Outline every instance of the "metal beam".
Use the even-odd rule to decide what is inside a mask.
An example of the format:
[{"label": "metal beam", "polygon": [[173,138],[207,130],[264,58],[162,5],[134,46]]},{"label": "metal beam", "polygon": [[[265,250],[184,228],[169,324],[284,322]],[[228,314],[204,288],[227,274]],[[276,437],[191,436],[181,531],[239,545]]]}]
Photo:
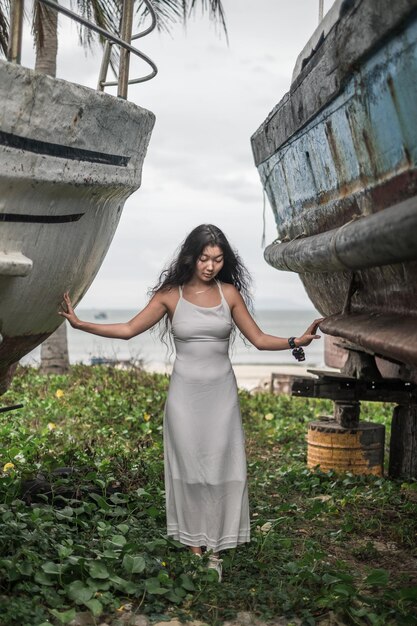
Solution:
[{"label": "metal beam", "polygon": [[[125,99],[127,98],[129,75],[130,52],[122,47],[120,50],[119,74],[118,81],[118,96]],[[133,10],[134,0],[123,0],[123,7],[121,27],[121,38],[128,43],[131,42],[133,22]]]},{"label": "metal beam", "polygon": [[274,242],[265,249],[264,256],[266,261],[276,269],[298,273],[352,271],[368,268],[412,261],[417,259],[417,198],[413,198],[368,216],[353,220],[338,228],[315,235],[286,242]]},{"label": "metal beam", "polygon": [[390,402],[407,405],[416,401],[417,395],[417,384],[394,379],[366,380],[337,375],[332,372],[324,372],[316,379],[303,377],[295,378],[292,384],[292,395],[300,397],[326,398],[341,403],[354,403],[359,401]]},{"label": "metal beam", "polygon": [[[88,28],[93,31],[101,35],[108,41],[121,47],[120,48],[130,52],[149,64],[152,70],[150,73],[140,78],[129,81],[130,84],[144,82],[155,77],[158,71],[156,65],[149,57],[126,41],[110,32],[98,26],[92,22],[75,13],[66,7],[59,4],[54,0],[38,0],[51,8]],[[156,22],[156,18],[152,6],[148,0],[143,0],[149,9],[152,16],[152,23],[150,27],[141,33],[140,33],[131,38],[136,39],[144,36],[150,32],[155,26]],[[101,87],[110,86],[116,86],[118,82],[106,82],[101,84]],[[135,0],[128,0],[133,2]]]}]

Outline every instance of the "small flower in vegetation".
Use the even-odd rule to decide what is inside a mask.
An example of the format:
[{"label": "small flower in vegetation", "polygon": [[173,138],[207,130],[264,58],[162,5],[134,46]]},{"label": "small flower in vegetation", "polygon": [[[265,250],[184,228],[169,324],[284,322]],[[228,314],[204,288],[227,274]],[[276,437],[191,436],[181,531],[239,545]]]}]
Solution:
[{"label": "small flower in vegetation", "polygon": [[270,421],[274,419],[274,415],[271,413],[267,413],[266,415],[265,413],[264,419],[268,421]]},{"label": "small flower in vegetation", "polygon": [[56,424],[52,422],[50,422],[47,424],[47,428],[52,431],[53,430],[56,428]]},{"label": "small flower in vegetation", "polygon": [[167,565],[165,561],[162,561],[161,564],[163,567],[167,567],[165,566]]},{"label": "small flower in vegetation", "polygon": [[3,472],[5,473],[15,468],[15,465],[13,463],[9,462],[3,466]]},{"label": "small flower in vegetation", "polygon": [[55,394],[56,398],[60,399],[61,398],[64,396],[64,391],[62,389],[58,389]]},{"label": "small flower in vegetation", "polygon": [[146,413],[144,413],[143,418],[145,422],[146,422],[150,421],[151,417],[150,414]]}]

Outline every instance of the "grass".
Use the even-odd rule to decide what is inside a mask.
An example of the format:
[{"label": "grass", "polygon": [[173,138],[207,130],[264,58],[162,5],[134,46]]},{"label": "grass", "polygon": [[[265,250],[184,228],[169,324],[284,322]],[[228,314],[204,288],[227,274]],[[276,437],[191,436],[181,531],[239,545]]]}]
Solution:
[{"label": "grass", "polygon": [[[2,405],[24,402],[24,409],[0,415],[0,557],[0,625],[5,626],[40,626],[68,624],[77,612],[89,610],[98,620],[117,626],[126,608],[145,614],[153,621],[176,616],[182,620],[199,619],[213,626],[235,617],[238,611],[250,611],[265,621],[281,615],[301,619],[303,626],[319,624],[330,612],[345,624],[381,626],[417,625],[417,482],[404,483],[373,476],[312,472],[305,467],[307,422],[332,410],[330,402],[240,392],[242,415],[246,431],[252,528],[252,543],[223,553],[225,577],[219,585],[203,563],[196,566],[187,550],[166,537],[163,482],[162,416],[169,381],[165,376],[95,367],[74,366],[68,376],[46,377],[29,368],[20,368],[11,388],[2,398]],[[363,403],[361,418],[389,425],[391,405]],[[36,475],[44,493],[28,495]]]}]

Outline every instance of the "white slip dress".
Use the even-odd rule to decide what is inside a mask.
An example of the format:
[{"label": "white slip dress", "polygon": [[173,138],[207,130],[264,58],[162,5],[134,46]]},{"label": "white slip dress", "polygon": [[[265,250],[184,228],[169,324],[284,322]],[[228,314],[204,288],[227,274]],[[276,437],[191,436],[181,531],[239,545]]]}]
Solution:
[{"label": "white slip dress", "polygon": [[167,534],[186,545],[195,547],[204,546],[216,552],[250,541],[250,533],[245,446],[236,382],[228,352],[232,321],[230,309],[222,291],[220,283],[216,281],[221,295],[221,303],[213,307],[202,307],[194,304],[184,298],[180,286],[180,295],[172,321],[172,330],[176,351],[176,357],[170,383],[164,418],[164,445]]}]

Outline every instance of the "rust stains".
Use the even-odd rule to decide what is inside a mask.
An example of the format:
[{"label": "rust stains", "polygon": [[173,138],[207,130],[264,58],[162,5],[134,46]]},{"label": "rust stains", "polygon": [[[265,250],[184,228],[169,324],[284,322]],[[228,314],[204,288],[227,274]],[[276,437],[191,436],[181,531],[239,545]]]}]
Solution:
[{"label": "rust stains", "polygon": [[310,422],[307,438],[308,449],[307,454],[307,464],[310,469],[319,465],[322,471],[351,472],[355,474],[366,474],[383,475],[385,426],[368,422],[360,422],[357,427],[346,429],[336,423],[328,421]]},{"label": "rust stains", "polygon": [[417,370],[417,318],[410,315],[389,313],[366,312],[368,313],[353,313],[348,315],[338,314],[326,318],[320,326],[321,330],[327,334],[344,338],[361,347],[366,351],[395,362],[406,364],[413,370]]}]

